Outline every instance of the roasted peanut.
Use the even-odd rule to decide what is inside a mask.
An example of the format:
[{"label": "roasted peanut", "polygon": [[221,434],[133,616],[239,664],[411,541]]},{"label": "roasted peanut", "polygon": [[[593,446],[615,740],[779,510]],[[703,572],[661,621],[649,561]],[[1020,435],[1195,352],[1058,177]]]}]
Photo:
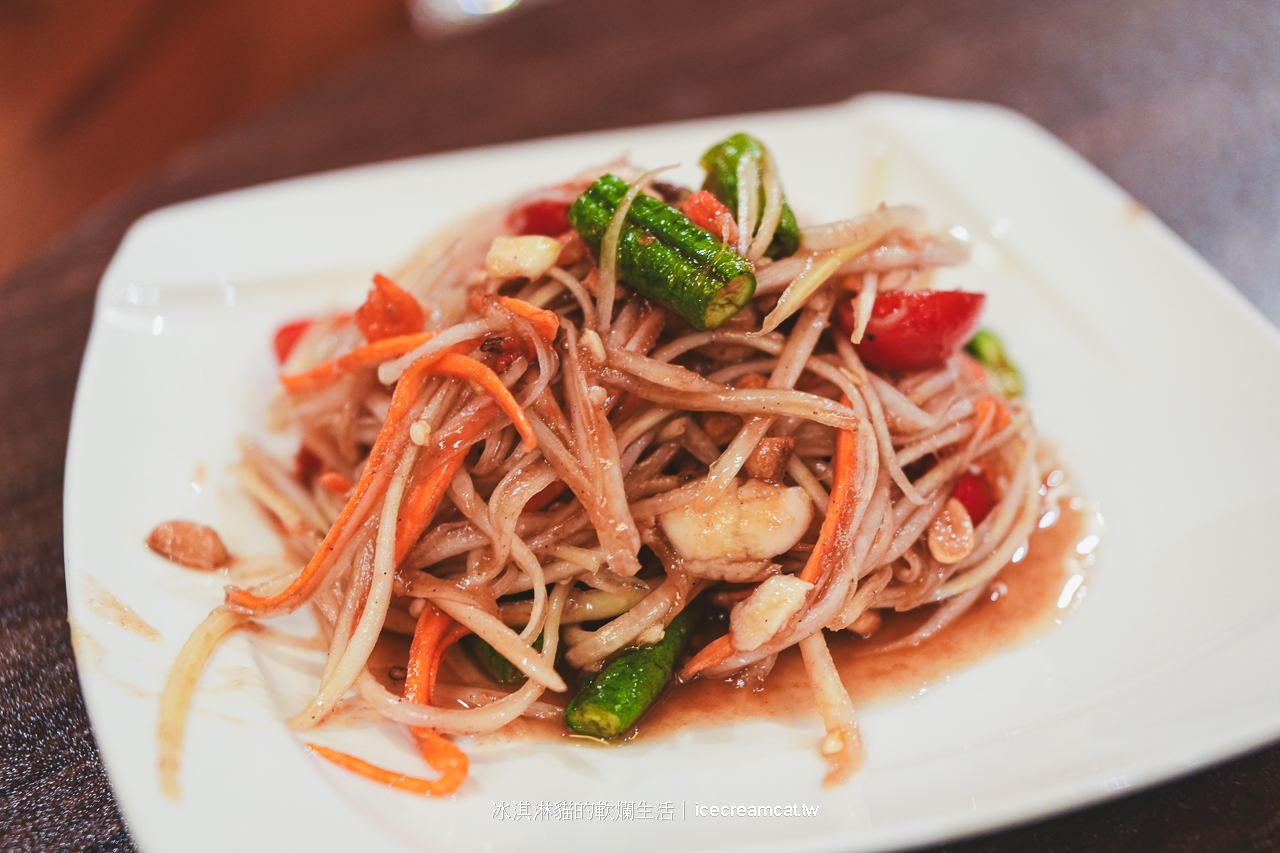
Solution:
[{"label": "roasted peanut", "polygon": [[224,567],[230,563],[231,557],[217,532],[209,527],[185,520],[165,521],[156,526],[147,537],[147,545],[156,553],[172,561],[191,568],[210,570]]},{"label": "roasted peanut", "polygon": [[968,512],[962,503],[954,498],[950,498],[941,513],[934,519],[929,528],[928,541],[929,550],[935,559],[944,564],[954,564],[969,555],[975,546],[975,536],[972,521]]}]

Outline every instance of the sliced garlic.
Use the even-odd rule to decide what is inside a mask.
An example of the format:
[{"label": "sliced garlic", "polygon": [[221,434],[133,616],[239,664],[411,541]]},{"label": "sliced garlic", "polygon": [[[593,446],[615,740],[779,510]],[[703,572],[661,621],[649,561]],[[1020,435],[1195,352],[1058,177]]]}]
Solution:
[{"label": "sliced garlic", "polygon": [[556,262],[562,247],[558,241],[552,238],[538,235],[501,236],[494,239],[485,260],[485,271],[498,279],[525,278],[536,279],[544,275]]}]

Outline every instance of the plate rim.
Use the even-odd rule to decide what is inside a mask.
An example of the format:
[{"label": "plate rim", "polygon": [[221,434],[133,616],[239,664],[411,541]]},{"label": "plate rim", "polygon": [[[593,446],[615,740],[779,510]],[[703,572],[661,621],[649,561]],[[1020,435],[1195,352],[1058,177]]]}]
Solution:
[{"label": "plate rim", "polygon": [[[1000,106],[875,93],[836,104],[562,135],[387,161],[291,178],[190,200],[151,211],[132,224],[103,275],[96,298],[93,322],[81,372],[82,378],[93,354],[110,289],[121,284],[127,248],[137,243],[138,235],[164,222],[216,205],[254,204],[266,194],[290,193],[301,187],[315,187],[319,182],[356,180],[397,169],[446,160],[461,155],[513,153],[527,147],[622,138],[637,131],[670,131],[716,123],[835,114],[846,111],[953,110],[976,116],[996,116],[999,121],[1012,121],[1029,129],[1060,156],[1064,155],[1118,202],[1129,199],[1128,194],[1078,154],[1023,115]],[[1098,787],[1097,780],[1073,780],[1031,791],[998,807],[987,806],[966,821],[950,818],[946,835],[923,825],[916,834],[891,827],[872,827],[864,833],[896,847],[956,839],[1038,820],[1094,804],[1193,773],[1242,754],[1280,735],[1280,714],[1240,736],[1214,738],[1189,758],[1150,760],[1129,787],[1109,791]],[[1262,313],[1197,253],[1154,216],[1147,217],[1164,248],[1193,269],[1197,277],[1227,296],[1241,315],[1280,349],[1280,335]],[[85,428],[79,381],[68,442],[64,491],[64,551],[67,555],[66,580],[70,619],[84,618],[84,605],[74,581],[87,572],[71,563],[78,550],[71,541],[78,522],[71,493]],[[78,673],[91,721],[103,715],[96,708],[103,699],[84,651],[75,646]],[[839,849],[853,840],[844,829],[798,841],[798,849],[821,851]],[[104,763],[123,811],[136,815],[135,791],[122,798],[115,769],[104,753]],[[140,843],[140,835],[130,822],[131,832]]]}]

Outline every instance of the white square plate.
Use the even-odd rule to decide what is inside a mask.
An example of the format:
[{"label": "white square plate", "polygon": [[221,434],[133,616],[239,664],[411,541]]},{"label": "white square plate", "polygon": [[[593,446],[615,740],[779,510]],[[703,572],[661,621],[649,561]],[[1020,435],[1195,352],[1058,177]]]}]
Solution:
[{"label": "white square plate", "polygon": [[[539,141],[372,166],[254,188],[160,210],[134,224],[104,278],[79,386],[67,460],[65,530],[68,595],[82,683],[101,752],[134,837],[144,850],[527,849],[608,844],[610,850],[871,850],[943,839],[1061,810],[1193,769],[1280,735],[1280,578],[1276,558],[1280,460],[1280,337],[1202,260],[1083,160],[1026,119],[994,107],[873,95],[831,107]],[[217,525],[241,554],[264,538],[226,476],[239,433],[257,433],[274,378],[268,338],[281,321],[360,301],[372,271],[392,268],[429,232],[472,209],[627,152],[640,164],[686,163],[675,177],[697,181],[696,157],[709,143],[742,128],[768,140],[796,209],[816,221],[853,214],[868,200],[921,203],[942,225],[964,227],[975,243],[975,258],[953,281],[989,292],[988,317],[1024,368],[1039,429],[1060,445],[1083,493],[1101,504],[1109,528],[1083,604],[1054,631],[913,695],[861,709],[868,765],[842,789],[822,790],[816,723],[754,723],[610,749],[539,742],[472,750],[472,775],[457,797],[437,802],[384,789],[311,758],[281,720],[305,699],[295,671],[303,658],[259,637],[233,636],[206,671],[187,733],[181,802],[165,800],[157,783],[155,738],[158,690],[189,631],[221,598],[223,578],[182,570],[148,553],[143,537],[161,519],[189,518]],[[549,819],[497,820],[495,802],[669,802],[672,819]],[[342,745],[407,772],[424,772],[391,727],[350,727],[332,734]],[[817,816],[787,818],[699,817],[694,805],[796,803],[819,807]],[[121,627],[104,589],[160,632],[150,639]],[[307,615],[295,614],[284,625],[305,634]]]}]

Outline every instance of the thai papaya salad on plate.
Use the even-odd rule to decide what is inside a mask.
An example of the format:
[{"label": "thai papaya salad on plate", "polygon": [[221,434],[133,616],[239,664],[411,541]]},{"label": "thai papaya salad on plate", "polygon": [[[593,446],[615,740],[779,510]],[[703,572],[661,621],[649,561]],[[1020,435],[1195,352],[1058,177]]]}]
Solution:
[{"label": "thai papaya salad on plate", "polygon": [[[281,386],[270,413],[272,425],[301,435],[297,458],[283,462],[247,440],[236,472],[299,567],[253,587],[227,586],[224,603],[193,631],[173,667],[160,702],[160,766],[163,789],[176,794],[184,724],[202,667],[223,635],[252,623],[311,607],[326,639],[327,657],[312,699],[288,721],[301,732],[321,724],[352,690],[381,718],[405,725],[438,779],[411,778],[317,744],[318,754],[363,776],[423,794],[451,794],[468,776],[468,758],[453,738],[495,732],[523,716],[561,721],[569,733],[599,740],[627,739],[664,694],[697,679],[733,680],[744,691],[765,684],[779,654],[797,645],[826,733],[815,746],[827,760],[832,785],[857,770],[862,748],[852,702],[827,644],[834,634],[874,637],[887,613],[918,613],[914,627],[887,647],[919,645],[972,607],[1026,544],[1039,516],[1044,453],[1021,396],[1021,379],[992,333],[978,330],[985,295],[934,288],[936,269],[965,261],[968,246],[948,233],[930,231],[924,210],[887,205],[848,220],[802,227],[784,194],[779,167],[762,141],[737,133],[705,151],[703,186],[683,188],[621,160],[475,215],[432,242],[391,277],[379,274],[355,311],[291,322],[275,335]],[[230,559],[215,531],[178,520],[152,530],[151,548],[186,565],[214,567]],[[412,637],[400,666],[375,670],[370,659],[387,633]]]}]

